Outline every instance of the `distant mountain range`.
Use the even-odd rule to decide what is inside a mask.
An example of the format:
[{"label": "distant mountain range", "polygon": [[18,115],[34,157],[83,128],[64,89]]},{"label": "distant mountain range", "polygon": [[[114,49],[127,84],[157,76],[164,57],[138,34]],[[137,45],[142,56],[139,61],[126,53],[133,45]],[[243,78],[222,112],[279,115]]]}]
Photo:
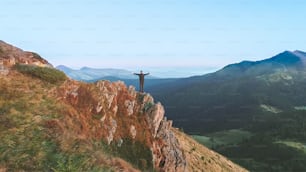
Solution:
[{"label": "distant mountain range", "polygon": [[[133,79],[138,79],[138,77],[134,75],[133,76],[133,72],[123,69],[118,69],[106,68],[98,69],[94,68],[84,67],[78,70],[69,68],[69,67],[62,65],[60,65],[56,67],[56,68],[62,71],[71,78],[82,81],[87,81],[92,82],[90,81],[105,80],[110,80],[115,81],[113,80]],[[149,79],[158,78],[153,76],[148,76],[145,78]]]},{"label": "distant mountain range", "polygon": [[[68,76],[73,79],[81,81],[90,82],[95,82],[99,80],[108,80],[114,82],[119,80],[124,81],[125,84],[129,86],[130,85],[134,86],[138,91],[139,87],[139,83],[138,76],[134,75],[133,76],[133,72],[127,70],[121,69],[98,69],[86,67],[84,67],[78,70],[72,69],[68,67],[63,65],[60,65],[56,67],[57,69],[62,71]],[[147,75],[149,76],[146,76],[145,85],[145,92],[147,87],[152,87],[157,85],[164,84],[178,80],[180,78],[159,78],[151,75]]]}]

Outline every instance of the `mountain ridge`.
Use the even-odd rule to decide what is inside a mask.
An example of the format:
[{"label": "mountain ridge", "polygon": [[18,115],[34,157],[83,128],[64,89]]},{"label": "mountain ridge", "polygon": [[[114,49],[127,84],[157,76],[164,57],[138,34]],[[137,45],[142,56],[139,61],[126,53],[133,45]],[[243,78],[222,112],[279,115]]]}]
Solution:
[{"label": "mountain ridge", "polygon": [[293,67],[291,66],[298,67],[294,65],[305,65],[304,63],[306,60],[306,53],[299,50],[294,50],[296,51],[285,51],[274,56],[270,58],[262,60],[254,61],[244,61],[237,63],[231,64],[226,66],[219,71],[232,67],[237,67],[237,66],[243,69],[242,71],[246,70],[255,65],[261,65],[269,63],[274,63],[282,65],[284,65],[287,67]]},{"label": "mountain ridge", "polygon": [[[260,92],[261,92],[266,88],[272,87],[271,83],[275,84],[284,82],[288,85],[297,84],[302,81],[306,76],[306,68],[302,62],[306,56],[301,56],[300,54],[306,54],[305,52],[299,51],[292,52],[288,51],[285,51],[270,58],[257,61],[245,61],[228,65],[220,70],[213,73],[181,79],[165,84],[158,85],[148,88],[148,91],[157,96],[157,99],[163,101],[167,107],[178,107],[174,103],[181,99],[186,100],[183,96],[188,96],[191,101],[191,95],[203,100],[203,102],[207,102],[211,101],[203,99],[207,95],[205,92],[209,92],[215,95],[218,91],[219,86],[224,95],[228,91],[232,91],[234,96],[236,94],[241,94],[240,91],[250,92],[251,87]],[[193,105],[187,104],[187,106],[202,106],[200,102],[190,101]],[[177,97],[170,101],[170,96],[168,105],[167,95],[173,95]],[[170,117],[173,118],[172,108],[167,112],[170,112]],[[184,115],[182,114],[187,111],[182,110],[179,114]],[[294,83],[292,82],[296,79],[298,82]],[[291,101],[296,103],[299,101],[293,100]],[[249,97],[250,100],[255,98]],[[271,93],[267,92],[268,96]],[[289,88],[282,88],[286,90]],[[296,96],[300,98],[300,95]]]}]

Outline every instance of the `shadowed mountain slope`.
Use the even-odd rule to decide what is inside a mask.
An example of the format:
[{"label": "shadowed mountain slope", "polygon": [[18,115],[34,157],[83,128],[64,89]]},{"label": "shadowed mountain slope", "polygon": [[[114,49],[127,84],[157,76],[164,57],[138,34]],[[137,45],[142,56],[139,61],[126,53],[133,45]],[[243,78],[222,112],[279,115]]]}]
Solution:
[{"label": "shadowed mountain slope", "polygon": [[264,105],[284,111],[292,110],[297,107],[306,105],[306,73],[305,61],[306,57],[304,52],[298,51],[291,52],[286,51],[266,60],[253,62],[249,61],[229,65],[218,71],[210,74],[177,80],[173,82],[158,85],[148,88],[148,91],[153,94],[156,98],[164,103],[168,116],[175,121],[176,126],[181,127],[190,132],[203,132],[216,131],[224,129],[246,127],[248,121],[252,121],[256,115],[260,114],[266,111],[262,105]]}]

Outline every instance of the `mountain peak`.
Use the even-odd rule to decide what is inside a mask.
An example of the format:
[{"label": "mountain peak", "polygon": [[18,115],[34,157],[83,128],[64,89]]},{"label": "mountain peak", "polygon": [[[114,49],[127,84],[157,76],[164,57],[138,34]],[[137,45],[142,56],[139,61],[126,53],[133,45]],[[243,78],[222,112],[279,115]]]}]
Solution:
[{"label": "mountain peak", "polygon": [[265,63],[269,62],[276,63],[283,65],[285,65],[287,67],[299,67],[304,66],[304,62],[306,58],[306,54],[304,52],[297,50],[293,51],[285,51],[277,55],[272,57],[272,58],[264,60],[261,62]]},{"label": "mountain peak", "polygon": [[64,65],[59,65],[55,67],[58,69],[67,69],[72,70],[72,69]]}]

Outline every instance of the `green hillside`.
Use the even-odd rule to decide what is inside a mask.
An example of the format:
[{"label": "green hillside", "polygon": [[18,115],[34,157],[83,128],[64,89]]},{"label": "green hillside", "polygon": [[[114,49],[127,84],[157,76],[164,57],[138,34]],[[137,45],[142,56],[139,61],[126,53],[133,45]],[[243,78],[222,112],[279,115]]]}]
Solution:
[{"label": "green hillside", "polygon": [[[236,162],[251,170],[258,171],[306,171],[306,157],[305,152],[289,143],[296,143],[299,145],[305,145],[306,141],[306,113],[305,109],[306,103],[306,65],[305,67],[306,56],[304,52],[298,51],[291,52],[286,51],[268,59],[254,62],[246,61],[239,63],[226,66],[222,70],[206,75],[178,80],[166,85],[160,85],[150,88],[151,93],[159,100],[164,103],[168,117],[174,120],[176,126],[193,135],[202,143],[226,155]],[[233,134],[233,129],[249,132],[250,136],[233,143],[233,138],[225,137],[227,135],[236,138],[242,138]],[[228,134],[220,135],[219,132]],[[242,137],[246,133],[241,133]]]}]

